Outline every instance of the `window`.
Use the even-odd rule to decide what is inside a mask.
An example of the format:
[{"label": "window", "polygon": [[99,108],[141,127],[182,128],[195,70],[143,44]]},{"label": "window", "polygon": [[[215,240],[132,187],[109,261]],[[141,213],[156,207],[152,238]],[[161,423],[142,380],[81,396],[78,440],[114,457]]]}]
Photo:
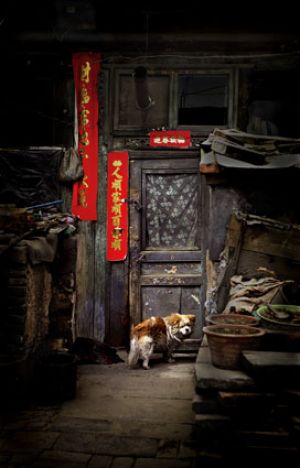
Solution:
[{"label": "window", "polygon": [[[170,68],[168,69],[151,66],[143,67],[138,67],[116,71],[115,92],[114,130],[122,134],[144,133],[154,129],[166,128],[167,129],[186,128],[205,135],[215,127],[224,128],[233,126],[234,72],[231,68],[213,69],[191,69],[187,70]],[[136,74],[139,70],[143,70],[143,74]]]},{"label": "window", "polygon": [[148,131],[150,129],[169,125],[170,87],[170,76],[167,74],[162,74],[148,70],[145,79],[147,83],[141,91],[147,91],[148,95],[144,96],[145,100],[149,100],[149,104],[143,107],[139,101],[139,90],[136,85],[136,81],[134,78],[134,69],[128,73],[122,72],[117,77],[116,107],[114,123],[115,129],[124,132]]},{"label": "window", "polygon": [[178,80],[178,125],[203,126],[227,126],[228,122],[228,77],[225,75],[179,75]]}]

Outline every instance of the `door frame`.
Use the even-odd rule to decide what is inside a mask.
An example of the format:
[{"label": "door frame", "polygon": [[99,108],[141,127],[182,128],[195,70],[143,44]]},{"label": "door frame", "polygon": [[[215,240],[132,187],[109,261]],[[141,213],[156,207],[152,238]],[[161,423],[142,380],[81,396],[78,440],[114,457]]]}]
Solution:
[{"label": "door frame", "polygon": [[[129,180],[129,310],[130,322],[135,324],[140,322],[142,318],[141,301],[141,289],[143,281],[140,269],[140,265],[142,258],[148,262],[155,262],[160,254],[159,261],[163,263],[178,261],[182,259],[188,262],[203,262],[203,255],[201,251],[201,231],[200,235],[199,250],[193,249],[164,251],[163,257],[160,251],[150,250],[142,250],[143,241],[142,222],[138,213],[142,206],[143,201],[142,196],[142,185],[143,173],[149,172],[153,172],[153,168],[142,167],[141,161],[159,161],[180,160],[184,171],[194,173],[197,165],[193,168],[187,168],[183,161],[194,159],[200,162],[199,151],[194,151],[174,150],[170,151],[149,149],[149,151],[129,151],[129,158],[130,173]],[[189,282],[184,284],[188,286],[199,285],[203,284],[203,277],[199,284],[199,277],[194,284],[192,276]],[[200,184],[199,209],[201,211],[201,186]],[[161,286],[173,285],[170,282],[167,282],[158,284]],[[158,166],[156,173],[163,172],[165,168],[162,166],[161,170]],[[168,170],[175,173],[179,171],[180,167]]]}]

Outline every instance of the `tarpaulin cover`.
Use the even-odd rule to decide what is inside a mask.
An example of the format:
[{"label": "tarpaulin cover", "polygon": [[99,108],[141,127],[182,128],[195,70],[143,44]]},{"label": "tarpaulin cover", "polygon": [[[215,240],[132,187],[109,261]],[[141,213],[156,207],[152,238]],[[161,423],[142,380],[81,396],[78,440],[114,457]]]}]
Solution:
[{"label": "tarpaulin cover", "polygon": [[278,292],[281,286],[290,282],[291,280],[281,281],[274,277],[256,278],[245,278],[241,275],[236,275],[231,277],[230,284],[231,285],[228,302],[224,311],[224,313],[230,313],[230,310],[233,306],[236,311],[246,311],[251,312],[260,306],[273,302],[272,300]]},{"label": "tarpaulin cover", "polygon": [[60,198],[60,187],[57,178],[58,169],[63,153],[63,149],[36,149],[32,150],[26,149],[14,149],[0,150],[0,204],[14,204],[18,207],[26,207],[41,203],[51,202]]}]

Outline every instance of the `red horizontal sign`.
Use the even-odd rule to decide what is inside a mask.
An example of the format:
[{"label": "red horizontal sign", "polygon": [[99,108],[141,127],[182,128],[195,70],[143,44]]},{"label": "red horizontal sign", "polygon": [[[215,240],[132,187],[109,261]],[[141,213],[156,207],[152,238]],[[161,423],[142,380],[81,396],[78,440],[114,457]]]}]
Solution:
[{"label": "red horizontal sign", "polygon": [[108,155],[108,174],[107,197],[107,261],[121,261],[126,259],[128,248],[128,204],[127,200],[128,194],[128,152],[110,152]]},{"label": "red horizontal sign", "polygon": [[154,131],[150,132],[150,146],[155,147],[172,147],[185,149],[191,147],[191,131],[173,131]]}]

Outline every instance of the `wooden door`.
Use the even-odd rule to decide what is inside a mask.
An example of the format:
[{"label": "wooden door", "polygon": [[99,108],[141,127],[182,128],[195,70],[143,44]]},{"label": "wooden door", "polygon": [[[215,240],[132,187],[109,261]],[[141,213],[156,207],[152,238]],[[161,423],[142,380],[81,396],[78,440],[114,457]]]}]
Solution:
[{"label": "wooden door", "polygon": [[135,324],[149,317],[159,315],[165,316],[171,313],[196,314],[197,318],[195,332],[191,338],[196,339],[201,337],[202,323],[201,308],[202,256],[200,249],[201,218],[200,207],[200,189],[199,156],[191,153],[154,153],[144,154],[131,152],[130,157],[130,226],[129,230],[130,256],[129,304],[131,322]]}]

